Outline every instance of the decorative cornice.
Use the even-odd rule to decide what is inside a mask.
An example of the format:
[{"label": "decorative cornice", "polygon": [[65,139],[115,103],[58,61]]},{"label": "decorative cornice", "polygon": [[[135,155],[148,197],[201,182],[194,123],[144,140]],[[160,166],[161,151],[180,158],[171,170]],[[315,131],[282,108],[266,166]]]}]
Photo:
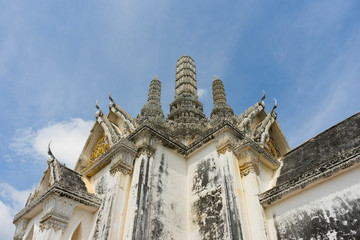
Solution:
[{"label": "decorative cornice", "polygon": [[57,183],[55,183],[47,191],[33,200],[24,208],[18,213],[16,214],[14,218],[13,223],[15,223],[24,216],[40,204],[50,197],[55,195],[65,197],[73,200],[90,207],[97,209],[99,208],[101,203],[101,199],[92,194],[86,192],[78,191],[79,192],[69,190],[69,189],[63,187]]},{"label": "decorative cornice", "polygon": [[241,177],[245,177],[246,176],[250,173],[256,173],[254,174],[259,175],[259,167],[257,162],[250,161],[252,162],[246,162],[242,164],[239,166],[240,170]]},{"label": "decorative cornice", "polygon": [[49,214],[51,213],[47,214],[41,219],[40,224],[40,230],[43,231],[43,230],[51,228],[57,231],[59,230],[64,231],[70,219],[70,218],[55,214]]},{"label": "decorative cornice", "polygon": [[239,163],[240,173],[242,177],[244,177],[248,175],[250,173],[254,173],[257,175],[259,175],[259,157],[251,148],[247,148],[240,152],[239,151],[235,152],[236,157],[237,156]]},{"label": "decorative cornice", "polygon": [[320,182],[321,182],[330,177],[332,177],[340,173],[345,169],[358,165],[360,162],[360,146],[353,149],[331,159],[325,163],[318,166],[302,174],[297,177],[290,180],[263,193],[259,195],[260,203],[265,207],[270,205],[295,193],[300,190],[302,190]]},{"label": "decorative cornice", "polygon": [[130,141],[134,141],[137,137],[143,133],[143,131],[147,131],[157,138],[166,146],[172,149],[174,149],[179,153],[186,156],[188,155],[204,144],[215,138],[218,133],[225,130],[231,131],[234,136],[242,140],[245,136],[244,133],[237,129],[235,125],[231,123],[228,119],[224,119],[222,122],[215,127],[210,129],[202,133],[201,138],[194,142],[188,146],[184,145],[184,144],[177,140],[172,138],[169,133],[162,129],[154,125],[150,124],[143,124],[137,129],[129,135],[127,139]]},{"label": "decorative cornice", "polygon": [[119,141],[112,147],[106,152],[97,159],[94,161],[81,171],[82,174],[89,177],[93,176],[96,173],[112,161],[112,156],[114,156],[117,152],[122,151],[133,153],[136,153],[136,148],[134,144],[125,139],[122,139]]},{"label": "decorative cornice", "polygon": [[280,167],[280,162],[273,158],[267,151],[263,149],[260,145],[249,138],[246,137],[235,146],[234,151],[235,155],[237,155],[243,151],[248,148],[252,148],[262,156],[262,158],[260,158],[260,162],[261,161],[272,169],[274,170]]},{"label": "decorative cornice", "polygon": [[132,166],[130,166],[126,164],[124,164],[124,163],[120,161],[118,162],[111,167],[110,172],[111,175],[115,175],[118,172],[120,172],[124,174],[125,175],[130,175],[132,171]]}]

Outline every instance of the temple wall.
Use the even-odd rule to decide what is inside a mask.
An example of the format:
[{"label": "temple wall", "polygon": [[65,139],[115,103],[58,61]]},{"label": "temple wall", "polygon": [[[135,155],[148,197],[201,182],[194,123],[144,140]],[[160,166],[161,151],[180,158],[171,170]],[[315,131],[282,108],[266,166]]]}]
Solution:
[{"label": "temple wall", "polygon": [[260,192],[264,192],[268,190],[273,187],[273,178],[275,171],[270,169],[262,163],[260,163],[259,166],[259,178]]},{"label": "temple wall", "polygon": [[235,192],[236,179],[232,179],[234,175],[234,164],[232,156],[228,151],[227,155],[218,154],[214,142],[203,147],[188,159],[188,176],[189,218],[189,232],[188,239],[241,239],[241,232],[239,204],[238,196]]},{"label": "temple wall", "polygon": [[174,152],[158,144],[155,154],[143,153],[136,159],[132,179],[126,221],[125,239],[186,239],[187,224],[186,197],[186,160],[182,157]]},{"label": "temple wall", "polygon": [[150,239],[186,239],[187,229],[187,211],[186,178],[186,160],[176,153],[160,145],[159,145],[155,154],[153,166],[152,196],[151,217],[151,226]]},{"label": "temple wall", "polygon": [[360,167],[357,167],[315,186],[272,205],[266,209],[268,232],[270,239],[351,239],[356,239],[353,237],[360,236]]}]

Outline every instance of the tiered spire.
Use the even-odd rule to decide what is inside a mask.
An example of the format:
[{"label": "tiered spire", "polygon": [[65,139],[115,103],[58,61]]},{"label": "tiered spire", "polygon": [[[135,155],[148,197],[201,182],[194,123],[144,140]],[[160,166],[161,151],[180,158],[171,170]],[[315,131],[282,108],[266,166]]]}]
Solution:
[{"label": "tiered spire", "polygon": [[147,119],[148,121],[152,121],[163,120],[164,118],[163,110],[162,109],[160,100],[161,90],[161,82],[159,81],[157,75],[150,83],[147,102],[143,107],[139,116],[138,115],[138,119],[141,123],[142,122]]},{"label": "tiered spire", "polygon": [[230,118],[234,116],[234,114],[233,110],[227,103],[225,91],[223,83],[216,75],[212,85],[213,99],[213,101],[214,105],[211,114],[211,120],[226,118]]},{"label": "tiered spire", "polygon": [[167,119],[180,123],[198,123],[199,121],[206,120],[205,114],[203,112],[203,107],[202,103],[198,99],[197,92],[196,71],[195,62],[191,57],[187,56],[183,56],[177,61],[176,68],[175,97],[174,101],[170,105],[170,113]]},{"label": "tiered spire", "polygon": [[184,93],[189,93],[189,94],[197,96],[197,90],[196,73],[196,69],[194,60],[189,56],[183,56],[177,61],[176,68],[176,79],[175,94],[175,98],[179,96]]}]

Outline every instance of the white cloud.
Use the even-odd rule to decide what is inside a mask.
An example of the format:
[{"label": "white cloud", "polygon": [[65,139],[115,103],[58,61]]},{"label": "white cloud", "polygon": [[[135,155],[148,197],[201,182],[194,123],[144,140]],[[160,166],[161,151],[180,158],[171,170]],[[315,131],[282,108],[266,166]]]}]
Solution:
[{"label": "white cloud", "polygon": [[200,99],[202,99],[206,98],[207,94],[207,90],[205,89],[200,89],[199,87],[198,91],[198,95]]},{"label": "white cloud", "polygon": [[65,163],[69,167],[73,168],[79,156],[91,129],[94,121],[85,121],[79,118],[75,118],[68,121],[64,121],[50,124],[46,127],[36,130],[31,129],[33,128],[17,129],[15,136],[10,143],[10,147],[15,153],[24,157],[27,156],[32,155],[39,159],[47,159],[47,147],[49,142],[52,141],[51,148],[53,153],[58,160]]},{"label": "white cloud", "polygon": [[35,189],[23,190],[18,190],[14,188],[10,185],[6,183],[0,183],[0,239],[12,239],[15,229],[15,227],[12,222],[14,215],[22,209],[25,205],[27,199],[29,195]]}]

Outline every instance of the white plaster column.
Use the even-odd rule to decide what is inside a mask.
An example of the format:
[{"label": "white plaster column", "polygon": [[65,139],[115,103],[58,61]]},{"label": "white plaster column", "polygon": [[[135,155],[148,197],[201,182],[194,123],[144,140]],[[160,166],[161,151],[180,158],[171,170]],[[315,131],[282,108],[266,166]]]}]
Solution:
[{"label": "white plaster column", "polygon": [[113,181],[114,196],[113,205],[116,210],[112,212],[112,230],[110,235],[110,239],[121,239],[123,234],[125,230],[125,220],[130,188],[131,179],[130,172],[124,169],[119,169],[115,171],[110,171],[113,178],[112,183]]},{"label": "white plaster column", "polygon": [[61,239],[63,231],[67,226],[74,209],[80,204],[73,200],[55,195],[48,197],[42,205],[43,211],[43,216],[40,221],[40,230],[36,236],[34,234],[34,239],[49,239],[54,240]]},{"label": "white plaster column", "polygon": [[256,239],[261,240],[266,239],[266,234],[265,225],[262,208],[259,201],[258,196],[260,192],[259,179],[258,180],[259,170],[259,157],[250,149],[245,149],[245,150],[237,154],[244,193],[245,200],[247,211],[249,232],[252,239]]},{"label": "white plaster column", "polygon": [[148,150],[141,150],[138,156],[135,161],[129,192],[128,202],[126,215],[125,222],[125,231],[123,239],[146,239],[146,236],[150,228],[149,223],[149,216],[151,209],[151,183],[153,175],[152,171],[152,167],[154,158],[154,152]]},{"label": "white plaster column", "polygon": [[25,231],[29,221],[29,219],[22,219],[18,221],[15,224],[16,228],[13,239],[15,240],[19,240],[23,239],[23,237],[25,233]]}]

